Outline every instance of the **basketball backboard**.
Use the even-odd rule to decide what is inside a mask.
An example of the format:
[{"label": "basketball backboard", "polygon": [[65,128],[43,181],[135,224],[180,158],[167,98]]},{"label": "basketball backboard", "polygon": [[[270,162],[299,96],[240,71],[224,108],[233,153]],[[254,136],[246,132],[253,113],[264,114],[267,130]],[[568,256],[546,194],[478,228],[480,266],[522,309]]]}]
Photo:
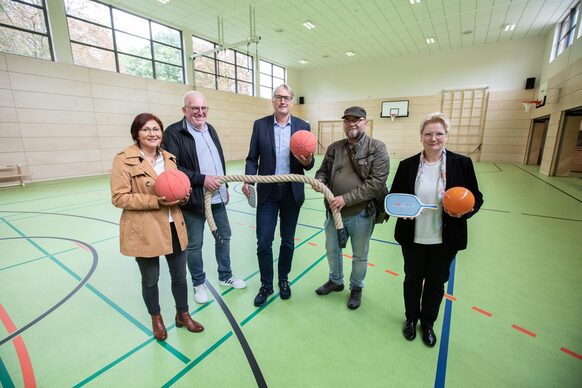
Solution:
[{"label": "basketball backboard", "polygon": [[409,113],[408,107],[410,102],[407,100],[402,100],[398,101],[383,101],[381,109],[381,118],[391,118],[396,112],[396,117],[408,117]]}]

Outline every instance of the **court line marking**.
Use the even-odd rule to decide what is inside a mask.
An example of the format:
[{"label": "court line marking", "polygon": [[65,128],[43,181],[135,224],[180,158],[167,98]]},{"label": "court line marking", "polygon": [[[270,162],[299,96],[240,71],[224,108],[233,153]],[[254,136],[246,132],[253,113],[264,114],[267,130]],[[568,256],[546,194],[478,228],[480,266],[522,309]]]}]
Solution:
[{"label": "court line marking", "polygon": [[[168,387],[174,384],[209,355],[223,343],[226,339],[232,335],[231,331],[207,349],[204,353],[185,367],[167,382],[162,387]],[[279,297],[279,292],[276,292],[263,304],[241,321],[240,326],[243,327]],[[293,285],[314,267],[322,261],[327,255],[326,253],[321,256],[300,274],[291,281],[289,285]],[[323,231],[323,230],[314,235],[313,237]]]},{"label": "court line marking", "polygon": [[522,168],[516,164],[513,164],[513,166],[533,177],[550,186],[556,190],[575,200],[580,203],[582,203],[582,200],[579,199],[570,194],[554,185],[549,182],[545,181],[545,180],[538,176],[533,174],[525,169]]},{"label": "court line marking", "polygon": [[534,333],[526,329],[515,324],[512,324],[512,328],[513,328],[527,335],[535,338],[537,335]]},{"label": "court line marking", "polygon": [[[452,314],[453,302],[449,300],[445,300],[445,309],[441,332],[441,339],[439,347],[438,359],[436,371],[434,388],[444,388],[446,380],[446,372],[448,357],[449,339]],[[450,269],[450,275],[446,293],[450,295],[454,294],[454,286],[456,263],[456,255],[455,259],[452,261]]]},{"label": "court line marking", "polygon": [[265,379],[250,346],[239,325],[232,313],[220,295],[208,280],[205,281],[208,288],[213,295],[217,303],[221,308],[228,320],[239,342],[246,357],[252,372],[254,376],[258,387],[267,387]]},{"label": "court line marking", "polygon": [[7,388],[15,388],[15,386],[1,357],[0,358],[0,384],[2,384],[2,387]]},{"label": "court line marking", "polygon": [[[91,251],[93,258],[91,267],[83,279],[82,279],[75,274],[76,278],[79,282],[76,287],[55,304],[46,311],[19,329],[10,334],[5,338],[0,340],[0,346],[1,346],[8,341],[17,336],[43,319],[63,304],[82,288],[88,281],[96,269],[98,261],[98,255],[95,249],[91,246],[79,240],[61,237],[33,236],[24,236],[20,237],[16,237],[0,238],[0,241],[5,240],[24,239],[26,240],[42,252],[48,255],[54,261],[59,262],[41,247],[30,239],[56,239],[65,240],[86,245]],[[19,229],[14,228],[16,232],[20,234]]]},{"label": "court line marking", "polygon": [[564,347],[561,347],[560,350],[565,353],[571,356],[580,360],[582,360],[582,355],[576,353]]},{"label": "court line marking", "polygon": [[493,316],[493,314],[480,308],[476,306],[472,306],[472,310],[473,310],[482,314],[488,317],[489,317]]},{"label": "court line marking", "polygon": [[[40,251],[71,276],[80,282],[75,289],[59,302],[40,316],[38,318],[19,330],[20,332],[27,329],[45,317],[60,306],[82,287],[85,285],[92,292],[127,319],[148,336],[152,336],[154,334],[137,320],[106,296],[90,284],[88,280],[97,267],[98,255],[95,249],[91,246],[82,241],[74,239],[62,237],[43,237],[45,238],[66,240],[86,245],[91,251],[94,256],[94,261],[89,273],[82,282],[79,276],[42,247],[30,239],[36,238],[44,238],[41,236],[27,236],[9,222],[2,217],[0,217],[2,221],[22,237],[0,238],[0,240],[18,239],[23,238]],[[189,362],[189,358],[184,355],[180,351],[169,344],[158,341],[162,347],[163,347],[184,363]],[[81,216],[61,214],[61,216],[67,216],[84,218],[88,217]],[[9,336],[4,339],[0,340],[0,346],[11,337]]]},{"label": "court line marking", "polygon": [[[19,335],[12,340],[21,368],[24,387],[36,387],[36,380],[31,360],[23,338]],[[0,319],[3,323],[8,333],[12,334],[17,330],[15,325],[1,302],[0,304]]]},{"label": "court line marking", "polygon": [[[149,340],[139,345],[122,356],[108,364],[79,383],[74,386],[79,387],[88,383],[94,379],[120,363],[150,342]],[[212,350],[218,346],[213,345],[203,353],[191,362],[192,364],[188,370],[190,370],[210,354]],[[295,250],[325,230],[322,228],[321,230],[315,233],[295,246]],[[212,300],[207,303],[199,307],[190,314],[194,315],[214,303],[216,301]],[[243,280],[247,281],[258,274],[259,270],[258,269],[243,279]],[[221,293],[222,297],[235,290],[236,289],[230,287],[229,289]],[[218,341],[223,342],[233,334],[229,332]],[[175,327],[175,323],[167,327],[168,332]],[[273,261],[273,263],[277,263],[278,258]]]}]

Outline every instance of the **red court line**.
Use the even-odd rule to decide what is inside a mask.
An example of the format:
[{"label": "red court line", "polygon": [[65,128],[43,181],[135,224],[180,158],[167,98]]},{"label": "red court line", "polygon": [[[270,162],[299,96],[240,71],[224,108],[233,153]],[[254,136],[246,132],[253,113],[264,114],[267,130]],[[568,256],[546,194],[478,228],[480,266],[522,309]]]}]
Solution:
[{"label": "red court line", "polygon": [[309,245],[313,246],[317,246],[318,245],[312,242],[308,242]]},{"label": "red court line", "polygon": [[85,245],[81,244],[75,242],[75,246],[76,245],[88,252],[91,252]]},{"label": "red court line", "polygon": [[238,222],[237,224],[243,226],[246,224]]},{"label": "red court line", "polygon": [[[17,336],[12,341],[12,342],[17,354],[21,368],[25,388],[36,387],[36,382],[33,368],[27,349],[21,336]],[[2,304],[0,304],[0,318],[9,334],[14,333],[17,329],[13,322],[4,308]]]},{"label": "red court line", "polygon": [[255,229],[256,229],[256,226],[251,226],[253,225],[249,226],[250,228]]},{"label": "red court line", "polygon": [[567,354],[572,356],[578,359],[582,360],[582,355],[576,353],[564,347],[561,347],[560,350]]},{"label": "red court line", "polygon": [[296,237],[295,236],[294,240],[299,241],[300,241],[300,239]]},{"label": "red court line", "polygon": [[536,334],[532,332],[517,325],[513,324],[512,327],[513,328],[519,331],[532,337],[536,337]]},{"label": "red court line", "polygon": [[444,296],[447,299],[452,301],[456,301],[457,299],[457,298],[449,294],[445,293]]},{"label": "red court line", "polygon": [[352,256],[349,255],[344,253],[343,256],[347,258],[352,259]]},{"label": "red court line", "polygon": [[371,263],[367,263],[367,265],[371,267],[375,267],[375,264]]},{"label": "red court line", "polygon": [[475,306],[472,307],[473,310],[478,312],[488,317],[491,317],[493,314],[489,312],[479,308]]},{"label": "red court line", "polygon": [[388,270],[385,270],[385,272],[390,274],[394,276],[399,276],[399,274],[390,270],[386,269]]}]

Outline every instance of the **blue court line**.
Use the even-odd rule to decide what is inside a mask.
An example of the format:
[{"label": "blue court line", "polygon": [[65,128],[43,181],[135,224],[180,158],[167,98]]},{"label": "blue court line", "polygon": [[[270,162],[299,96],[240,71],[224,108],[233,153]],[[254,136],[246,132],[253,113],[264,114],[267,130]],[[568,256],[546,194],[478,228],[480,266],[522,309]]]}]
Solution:
[{"label": "blue court line", "polygon": [[2,358],[0,358],[0,382],[4,388],[14,388],[15,386],[10,376],[6,367],[2,360]]},{"label": "blue court line", "polygon": [[[443,320],[437,367],[434,388],[441,388],[445,387],[448,353],[450,329],[453,303],[450,299],[446,299],[445,304],[445,310]],[[456,261],[456,257],[451,264],[450,273],[447,289],[447,294],[453,295],[454,289],[454,282]]]},{"label": "blue court line", "polygon": [[[95,294],[132,323],[139,329],[147,335],[151,337],[152,332],[136,319],[91,285],[88,283],[84,285]],[[80,282],[82,278],[57,259],[51,254],[35,242],[30,239],[17,228],[2,217],[0,217],[5,223],[28,242],[44,254],[71,276]],[[182,361],[189,360],[186,356],[170,345],[164,347],[176,357]]]},{"label": "blue court line", "polygon": [[110,201],[105,201],[102,199],[90,202],[86,202],[82,205],[79,205],[74,207],[66,206],[62,206],[46,208],[40,209],[38,210],[39,214],[30,215],[18,217],[18,215],[10,216],[5,218],[15,221],[39,217],[47,214],[42,213],[49,210],[52,211],[58,211],[56,210],[65,211],[69,211],[81,209],[86,208],[93,205],[104,204],[108,203]]}]

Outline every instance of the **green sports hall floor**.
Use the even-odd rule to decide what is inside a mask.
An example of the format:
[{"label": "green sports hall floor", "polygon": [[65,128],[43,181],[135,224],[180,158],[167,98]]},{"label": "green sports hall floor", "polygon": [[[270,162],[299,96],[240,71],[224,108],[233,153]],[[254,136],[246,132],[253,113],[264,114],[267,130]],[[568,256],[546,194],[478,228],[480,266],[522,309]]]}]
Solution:
[{"label": "green sports hall floor", "polygon": [[[535,167],[507,164],[477,163],[476,170],[486,204],[469,223],[469,248],[457,256],[435,329],[439,340],[435,348],[426,348],[419,337],[411,343],[404,339],[400,330],[404,315],[402,298],[403,264],[400,250],[393,238],[394,220],[376,227],[372,240],[362,306],[354,312],[346,308],[347,290],[320,298],[313,291],[327,279],[328,268],[324,248],[322,196],[307,188],[296,236],[296,251],[291,274],[293,297],[283,302],[276,293],[262,309],[253,307],[253,299],[260,285],[257,269],[254,209],[248,206],[237,183],[231,184],[231,202],[228,213],[233,231],[231,250],[233,271],[249,283],[244,291],[218,287],[212,237],[207,231],[204,248],[206,278],[219,294],[208,305],[196,305],[189,293],[191,314],[207,328],[202,334],[192,334],[173,325],[173,304],[165,259],[162,266],[160,288],[162,312],[169,329],[167,342],[153,341],[149,319],[141,296],[139,271],[133,259],[121,256],[118,247],[118,223],[120,210],[112,207],[107,176],[36,183],[21,187],[0,189],[0,381],[3,387],[56,387],[79,386],[128,387],[184,386],[193,387],[252,387],[263,381],[270,387],[582,387],[582,178],[549,178],[538,173]],[[243,173],[243,162],[228,163],[229,174]],[[348,245],[344,269],[349,277],[351,252]],[[392,161],[392,174],[398,162]]]}]

